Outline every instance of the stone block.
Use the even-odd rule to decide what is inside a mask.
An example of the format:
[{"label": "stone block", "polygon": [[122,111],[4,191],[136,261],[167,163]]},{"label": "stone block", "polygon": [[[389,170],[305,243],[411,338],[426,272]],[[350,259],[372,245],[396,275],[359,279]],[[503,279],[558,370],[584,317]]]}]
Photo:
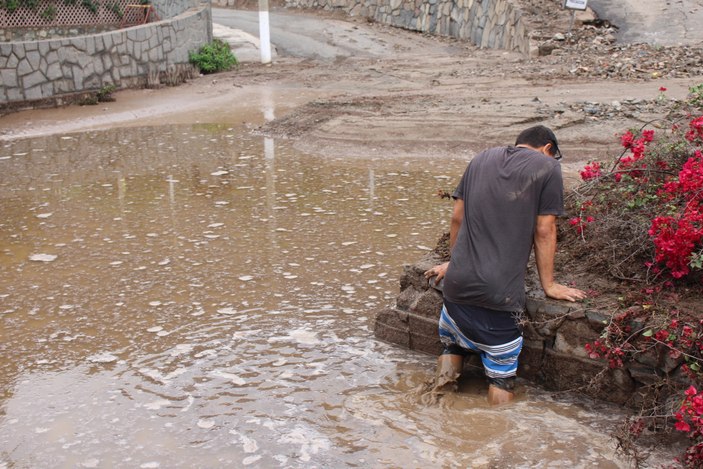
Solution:
[{"label": "stone block", "polygon": [[75,49],[79,51],[84,52],[87,50],[87,46],[86,42],[87,42],[89,36],[82,36],[78,37],[75,37],[70,39],[69,44]]},{"label": "stone block", "polygon": [[43,97],[41,87],[40,85],[30,88],[25,88],[24,95],[26,100],[35,100],[40,99]]},{"label": "stone block", "polygon": [[544,352],[543,342],[537,341],[525,341],[518,360],[518,376],[534,382],[541,382],[545,379],[542,375],[542,363]]},{"label": "stone block", "polygon": [[58,59],[62,64],[73,65],[78,65],[79,61],[78,54],[80,53],[75,48],[69,47],[65,47],[57,51]]},{"label": "stone block", "polygon": [[0,56],[4,57],[8,57],[13,53],[13,49],[12,44],[8,43],[0,43]]},{"label": "stone block", "polygon": [[31,51],[27,53],[26,58],[32,70],[39,70],[40,68],[40,62],[42,58],[41,54],[36,49],[35,51]]},{"label": "stone block", "polygon": [[550,389],[565,391],[579,391],[596,398],[619,404],[631,404],[633,392],[637,386],[628,371],[623,369],[608,369],[607,364],[591,360],[587,360],[559,353],[549,349],[545,349],[543,364],[543,384]]},{"label": "stone block", "polygon": [[71,67],[71,75],[73,82],[74,90],[79,91],[83,90],[84,75],[83,70],[80,66],[75,65]]},{"label": "stone block", "polygon": [[412,305],[416,303],[421,294],[422,293],[411,286],[401,291],[396,300],[396,304],[398,308],[410,311]]},{"label": "stone block", "polygon": [[604,327],[605,327],[609,324],[610,316],[604,314],[596,311],[586,311],[586,317],[589,323],[594,330],[598,332],[602,331]]},{"label": "stone block", "polygon": [[0,80],[3,86],[8,87],[18,87],[18,79],[17,74],[14,70],[8,69],[2,69],[0,72]]},{"label": "stone block", "polygon": [[19,59],[14,53],[9,56],[6,65],[5,63],[5,68],[16,69],[19,63]]},{"label": "stone block", "polygon": [[439,341],[438,328],[438,324],[437,319],[429,318],[417,315],[412,313],[408,313],[408,326],[410,332],[420,334],[420,335],[432,337],[434,340]]},{"label": "stone block", "polygon": [[82,90],[96,90],[101,88],[102,84],[99,77],[94,73],[92,73],[84,80]]},{"label": "stone block", "polygon": [[11,102],[16,101],[20,101],[25,99],[24,94],[22,89],[18,88],[11,88],[6,91],[7,96],[7,100]]},{"label": "stone block", "polygon": [[541,309],[531,312],[528,308],[527,316],[536,333],[543,337],[554,337],[557,331],[561,326],[563,322],[567,320],[567,315],[557,316],[545,314]]},{"label": "stone block", "polygon": [[92,63],[93,67],[95,73],[99,75],[103,75],[104,69],[103,63],[100,56],[98,56],[100,55],[96,56],[94,62]]},{"label": "stone block", "polygon": [[103,36],[102,34],[102,39],[104,46],[104,50],[107,52],[111,51],[115,43],[114,39],[113,34],[104,34]]},{"label": "stone block", "polygon": [[105,55],[102,55],[102,61],[103,69],[106,70],[110,70],[113,66],[113,62],[111,56],[107,54],[103,54]]},{"label": "stone block", "polygon": [[416,333],[415,331],[411,331],[410,336],[410,344],[409,348],[412,350],[423,352],[433,355],[438,355],[443,351],[443,346],[440,341],[437,334],[431,335],[427,335]]},{"label": "stone block", "polygon": [[74,82],[70,79],[66,78],[61,80],[54,82],[54,88],[55,92],[59,94],[62,93],[66,93],[70,92],[75,91]]},{"label": "stone block", "polygon": [[47,82],[43,84],[42,83],[41,88],[42,96],[46,97],[50,97],[55,95],[54,88],[54,86],[52,82]]},{"label": "stone block", "polygon": [[375,324],[375,330],[385,327],[390,327],[401,330],[408,330],[409,326],[409,313],[390,307],[382,310],[376,315]]},{"label": "stone block", "polygon": [[49,54],[50,50],[49,41],[40,41],[36,44],[38,44],[38,51],[41,55],[41,56],[45,57]]},{"label": "stone block", "polygon": [[401,330],[387,326],[379,329],[375,333],[375,338],[404,347],[411,350],[411,345],[410,336],[407,330]]},{"label": "stone block", "polygon": [[429,289],[421,293],[414,304],[411,305],[410,310],[409,311],[432,320],[436,321],[440,314],[443,304],[443,297],[435,290]]},{"label": "stone block", "polygon": [[557,331],[553,349],[558,352],[572,355],[584,358],[588,358],[588,354],[584,347],[586,343],[592,342],[598,339],[600,335],[594,331],[584,320],[566,320]]},{"label": "stone block", "polygon": [[[47,80],[43,73],[39,71],[35,71],[23,77],[22,78],[22,84],[24,88],[28,89],[37,87],[43,83],[47,83]],[[33,97],[29,99],[34,99]],[[38,93],[41,95],[41,92]]]},{"label": "stone block", "polygon": [[24,59],[21,59],[17,67],[17,74],[21,77],[27,75],[33,71],[33,70],[29,62],[26,58],[22,58]]},{"label": "stone block", "polygon": [[47,62],[49,65],[58,63],[59,59],[58,53],[55,51],[50,51],[45,57]]},{"label": "stone block", "polygon": [[163,53],[162,49],[157,47],[150,50],[148,55],[149,57],[149,61],[153,63],[160,63],[163,59]]},{"label": "stone block", "polygon": [[18,57],[19,58],[21,58],[25,56],[26,52],[26,50],[24,46],[24,43],[13,43],[12,46],[12,53]]}]

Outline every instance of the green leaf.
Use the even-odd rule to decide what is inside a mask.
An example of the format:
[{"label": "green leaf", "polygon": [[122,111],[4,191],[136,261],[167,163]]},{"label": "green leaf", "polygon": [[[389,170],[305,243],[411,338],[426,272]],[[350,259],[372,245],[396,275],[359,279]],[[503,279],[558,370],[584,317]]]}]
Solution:
[{"label": "green leaf", "polygon": [[648,330],[642,333],[642,336],[645,337],[651,337],[653,334],[653,330],[651,329]]}]

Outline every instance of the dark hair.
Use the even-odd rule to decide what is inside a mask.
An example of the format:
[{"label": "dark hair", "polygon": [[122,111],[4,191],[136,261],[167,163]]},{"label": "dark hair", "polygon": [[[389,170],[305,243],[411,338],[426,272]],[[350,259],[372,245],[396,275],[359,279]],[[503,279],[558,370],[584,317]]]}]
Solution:
[{"label": "dark hair", "polygon": [[542,125],[537,125],[524,130],[517,137],[515,145],[524,144],[534,148],[538,148],[550,143],[552,144],[552,152],[556,159],[561,159],[561,155],[556,136],[552,130]]}]

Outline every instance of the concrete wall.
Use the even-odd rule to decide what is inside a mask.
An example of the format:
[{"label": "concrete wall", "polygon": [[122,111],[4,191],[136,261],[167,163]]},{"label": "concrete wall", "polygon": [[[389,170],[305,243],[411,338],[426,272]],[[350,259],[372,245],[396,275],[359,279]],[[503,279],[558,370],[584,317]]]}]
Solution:
[{"label": "concrete wall", "polygon": [[[524,345],[519,361],[518,376],[557,391],[579,391],[596,398],[636,408],[651,400],[664,401],[670,396],[653,385],[662,375],[684,384],[685,378],[680,369],[684,358],[672,359],[665,348],[650,351],[639,356],[636,362],[617,369],[610,369],[605,361],[590,359],[584,345],[599,338],[609,319],[607,314],[589,309],[582,304],[547,300],[531,296],[527,303],[527,323],[524,329]],[[444,260],[434,254],[430,254],[415,264],[405,266],[400,279],[400,292],[395,305],[380,310],[376,315],[375,334],[377,338],[415,350],[439,356],[443,348],[438,337],[438,319],[442,304],[441,291],[430,287],[423,272]],[[471,366],[465,369],[483,376],[482,366],[477,356],[472,356]]]},{"label": "concrete wall", "polygon": [[164,73],[177,74],[190,73],[188,53],[211,41],[212,37],[211,8],[207,3],[185,10],[193,5],[194,0],[167,1],[158,10],[175,16],[158,22],[92,35],[34,41],[0,43],[0,107],[37,100],[42,100],[68,94],[98,90],[107,85],[114,85],[118,88],[157,82]]},{"label": "concrete wall", "polygon": [[[354,16],[368,17],[385,24],[410,30],[467,40],[482,48],[501,49],[529,54],[530,44],[527,25],[521,11],[509,0],[287,0],[287,5],[306,8],[341,9]],[[224,6],[231,0],[214,0]]]}]

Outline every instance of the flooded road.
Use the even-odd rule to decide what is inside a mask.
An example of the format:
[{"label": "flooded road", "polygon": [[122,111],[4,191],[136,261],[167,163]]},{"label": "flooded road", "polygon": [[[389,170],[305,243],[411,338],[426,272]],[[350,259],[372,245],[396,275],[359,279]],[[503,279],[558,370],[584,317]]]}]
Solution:
[{"label": "flooded road", "polygon": [[320,158],[295,152],[287,141],[276,141],[217,124],[130,128],[43,137],[2,143],[0,157],[0,468],[222,467],[293,468],[374,467],[414,468],[427,467],[627,467],[616,455],[610,434],[621,418],[617,410],[555,399],[541,390],[523,384],[517,404],[503,408],[487,408],[483,383],[465,383],[462,393],[441,407],[421,407],[411,392],[432,374],[435,359],[374,340],[372,329],[374,311],[394,301],[402,264],[415,261],[432,247],[448,221],[451,206],[432,194],[455,184],[467,162],[461,160]]}]

